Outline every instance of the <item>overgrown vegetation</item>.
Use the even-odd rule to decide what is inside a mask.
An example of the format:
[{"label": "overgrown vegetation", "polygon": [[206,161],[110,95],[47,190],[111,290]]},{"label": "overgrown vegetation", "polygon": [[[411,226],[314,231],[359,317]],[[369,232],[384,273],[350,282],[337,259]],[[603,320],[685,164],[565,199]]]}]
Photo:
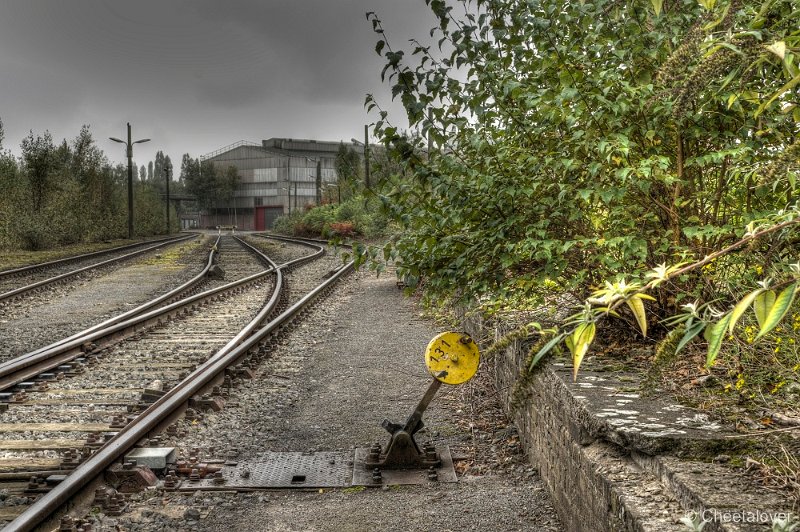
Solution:
[{"label": "overgrown vegetation", "polygon": [[[576,373],[586,355],[609,344],[595,339],[624,338],[628,349],[633,332],[673,383],[677,372],[687,371],[686,386],[711,382],[710,393],[762,404],[769,397],[797,421],[800,361],[797,293],[800,276],[797,177],[800,160],[800,34],[797,3],[792,0],[584,0],[577,2],[554,0],[426,0],[438,24],[431,31],[432,44],[413,40],[410,53],[395,47],[376,14],[367,14],[379,39],[375,50],[387,60],[383,73],[419,138],[402,134],[372,95],[366,105],[378,113],[375,131],[409,176],[387,194],[386,202],[402,229],[389,247],[364,249],[360,262],[390,256],[408,285],[420,285],[437,300],[478,302],[483,313],[540,311],[523,329],[535,347],[529,357],[532,366],[553,350],[569,351]],[[550,319],[540,310],[582,301],[568,319]]]},{"label": "overgrown vegetation", "polygon": [[[388,204],[404,228],[391,249],[408,284],[424,279],[427,291],[441,296],[483,300],[486,309],[538,307],[555,287],[587,305],[561,328],[553,347],[564,340],[578,366],[594,337],[598,321],[619,313],[647,336],[648,328],[684,309],[702,308],[689,325],[693,332],[706,331],[711,367],[725,327],[713,324],[748,292],[752,303],[774,302],[766,288],[752,296],[756,281],[773,280],[773,287],[795,293],[797,232],[796,175],[798,164],[798,52],[800,33],[794,23],[795,6],[790,0],[769,0],[759,3],[680,0],[567,2],[494,0],[461,1],[462,16],[442,0],[428,2],[439,24],[432,31],[438,47],[415,42],[410,65],[404,52],[393,48],[376,15],[368,15],[380,39],[375,49],[387,59],[384,75],[404,105],[409,120],[434,146],[428,153],[422,140],[401,135],[370,95],[366,103],[381,114],[374,130],[411,175],[388,194]],[[793,298],[786,296],[767,308],[781,319],[789,312]]]},{"label": "overgrown vegetation", "polygon": [[[97,146],[86,125],[70,143],[66,139],[56,146],[49,132],[41,134],[30,133],[21,143],[21,156],[18,160],[9,152],[2,149],[3,136],[0,132],[0,245],[0,249],[14,249],[37,250],[83,242],[98,242],[127,236],[127,169],[124,165],[112,166],[102,151]],[[164,200],[159,196],[163,187],[163,175],[157,178],[136,180],[134,194],[135,227],[137,235],[142,236],[164,233],[166,229]],[[170,171],[169,157],[162,157],[159,163],[162,171]],[[177,230],[177,218],[173,212],[171,219],[175,224],[172,229]]]},{"label": "overgrown vegetation", "polygon": [[192,158],[188,153],[183,155],[180,174],[180,183],[184,185],[187,192],[195,196],[200,207],[206,209],[210,208],[217,199],[229,204],[240,180],[236,166],[229,166],[224,170],[218,169],[212,161]]}]

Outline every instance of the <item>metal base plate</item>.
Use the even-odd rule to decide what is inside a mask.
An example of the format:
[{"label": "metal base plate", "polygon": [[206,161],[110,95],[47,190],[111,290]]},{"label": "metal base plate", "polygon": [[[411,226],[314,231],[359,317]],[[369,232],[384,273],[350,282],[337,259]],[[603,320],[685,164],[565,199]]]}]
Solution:
[{"label": "metal base plate", "polygon": [[226,465],[221,469],[223,482],[211,478],[194,481],[184,480],[173,489],[179,491],[216,491],[235,490],[343,488],[354,486],[379,487],[385,485],[431,484],[445,482],[457,482],[452,456],[448,446],[436,446],[443,465],[436,469],[438,480],[429,480],[427,470],[382,470],[381,482],[372,481],[372,468],[365,468],[364,461],[370,452],[368,448],[356,448],[354,461],[352,451],[304,453],[298,452],[268,452],[261,462],[240,462],[234,465]]},{"label": "metal base plate", "polygon": [[376,483],[373,479],[373,468],[365,466],[365,461],[370,452],[368,448],[356,448],[355,455],[352,485],[356,486],[379,487],[385,485],[413,485],[457,482],[457,478],[453,463],[452,456],[448,445],[436,446],[436,450],[441,460],[441,466],[435,469],[437,476],[437,480],[428,480],[428,470],[397,470],[385,469],[381,470],[381,481]]},{"label": "metal base plate", "polygon": [[351,485],[353,461],[351,452],[322,452],[312,453],[290,452],[268,452],[263,462],[242,462],[222,468],[223,482],[207,479],[192,482],[188,480],[182,482],[177,489],[181,491],[201,490],[226,490],[242,488],[249,489],[302,488],[322,488],[347,487]]}]

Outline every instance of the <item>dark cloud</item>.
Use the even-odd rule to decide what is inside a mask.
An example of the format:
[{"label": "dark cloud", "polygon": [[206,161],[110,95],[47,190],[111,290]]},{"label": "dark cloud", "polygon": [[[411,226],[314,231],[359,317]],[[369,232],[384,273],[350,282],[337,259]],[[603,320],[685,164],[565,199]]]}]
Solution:
[{"label": "dark cloud", "polygon": [[375,36],[364,16],[365,11],[378,11],[402,46],[407,38],[425,36],[432,21],[423,0],[238,0],[234,1],[198,0],[111,2],[96,0],[36,0],[27,2],[5,2],[0,9],[0,117],[5,125],[5,147],[15,149],[26,132],[49,129],[57,140],[75,137],[82,124],[89,124],[100,145],[114,161],[122,161],[122,154],[105,138],[123,134],[126,121],[133,123],[135,136],[153,138],[151,143],[137,147],[137,159],[147,161],[160,148],[177,160],[185,151],[197,156],[243,138],[255,141],[272,136],[309,137],[336,140],[360,136],[365,122],[371,121],[363,109],[364,94],[385,92],[378,79],[382,61],[374,52]]}]

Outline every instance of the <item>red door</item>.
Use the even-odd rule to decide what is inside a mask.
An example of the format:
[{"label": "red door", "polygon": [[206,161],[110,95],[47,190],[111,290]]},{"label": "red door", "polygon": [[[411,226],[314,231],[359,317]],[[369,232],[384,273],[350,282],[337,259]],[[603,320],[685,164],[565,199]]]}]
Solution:
[{"label": "red door", "polygon": [[255,207],[255,224],[254,226],[256,231],[264,231],[266,228],[266,219],[265,215],[266,207],[262,206]]}]

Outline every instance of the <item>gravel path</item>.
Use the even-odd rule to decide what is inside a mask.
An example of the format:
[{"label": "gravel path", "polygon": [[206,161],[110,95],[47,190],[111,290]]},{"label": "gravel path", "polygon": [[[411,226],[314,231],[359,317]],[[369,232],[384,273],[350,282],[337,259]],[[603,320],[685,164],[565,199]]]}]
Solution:
[{"label": "gravel path", "polygon": [[[238,386],[222,412],[205,414],[199,422],[181,421],[178,433],[186,435],[162,442],[180,448],[184,457],[193,446],[205,450],[205,459],[233,457],[240,461],[256,460],[267,451],[346,450],[389,439],[379,423],[386,417],[395,422],[405,421],[431,381],[422,361],[425,345],[440,329],[421,317],[417,308],[395,288],[393,279],[363,273],[353,274],[296,329],[280,341],[270,358],[259,367],[256,378]],[[161,493],[152,491],[132,496],[128,512],[115,518],[98,514],[96,524],[99,530],[181,530],[204,531],[229,530],[321,531],[370,530],[561,530],[544,486],[535,470],[521,458],[515,429],[503,418],[485,374],[461,387],[443,387],[425,414],[426,429],[417,436],[419,442],[447,443],[464,459],[456,462],[460,480],[457,484],[307,491]]]}]

